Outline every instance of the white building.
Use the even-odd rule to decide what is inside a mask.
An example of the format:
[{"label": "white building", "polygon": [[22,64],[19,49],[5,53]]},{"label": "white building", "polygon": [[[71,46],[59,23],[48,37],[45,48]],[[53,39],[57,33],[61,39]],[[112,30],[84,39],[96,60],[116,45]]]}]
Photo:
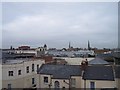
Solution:
[{"label": "white building", "polygon": [[39,56],[43,55],[47,53],[47,46],[45,44],[44,47],[33,48],[29,49],[31,48],[27,49],[19,49],[21,48],[15,49],[3,49],[2,52],[9,53],[9,54],[13,54],[13,53],[18,55],[21,54],[28,54],[32,55]]},{"label": "white building", "polygon": [[36,81],[37,77],[36,78],[37,74],[37,70],[44,62],[45,64],[45,61],[41,59],[37,59],[33,58],[35,59],[24,60],[26,59],[20,60],[21,59],[10,60],[4,64],[2,66],[2,88],[31,88],[36,87],[36,83],[37,85]]},{"label": "white building", "polygon": [[36,54],[36,50],[35,49],[31,49],[29,50],[14,50],[14,53],[21,54],[21,53],[25,53]]},{"label": "white building", "polygon": [[51,55],[56,56],[63,57],[61,56],[74,57],[88,57],[88,55],[94,56],[95,54],[93,50],[86,50],[72,51],[64,51],[52,50],[48,50],[48,52],[47,53]]}]

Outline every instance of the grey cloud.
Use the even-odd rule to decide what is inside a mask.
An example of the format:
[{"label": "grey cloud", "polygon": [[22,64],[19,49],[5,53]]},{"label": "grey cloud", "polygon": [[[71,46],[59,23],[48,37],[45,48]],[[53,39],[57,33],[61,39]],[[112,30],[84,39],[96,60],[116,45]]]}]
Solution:
[{"label": "grey cloud", "polygon": [[[38,46],[42,43],[46,43],[52,47],[66,47],[69,41],[73,42],[73,45],[81,47],[86,47],[87,40],[89,40],[94,43],[92,45],[95,47],[108,47],[113,48],[111,47],[116,47],[117,43],[117,15],[117,8],[115,3],[64,3],[40,3],[36,5],[35,3],[27,3],[22,4],[18,3],[14,4],[11,8],[12,12],[15,14],[11,14],[10,17],[16,16],[14,17],[16,18],[12,19],[11,19],[7,16],[9,8],[5,8],[3,9],[6,10],[6,14],[4,11],[5,16],[3,17],[4,22],[3,27],[3,47],[7,47],[11,44],[15,46],[17,46],[21,44],[29,44],[33,46]],[[15,11],[19,10],[19,8],[21,12],[17,13],[14,13],[13,11]],[[9,7],[10,4],[8,2],[8,7]],[[20,8],[24,9],[23,12]],[[32,11],[33,12],[35,13],[33,15]]]}]

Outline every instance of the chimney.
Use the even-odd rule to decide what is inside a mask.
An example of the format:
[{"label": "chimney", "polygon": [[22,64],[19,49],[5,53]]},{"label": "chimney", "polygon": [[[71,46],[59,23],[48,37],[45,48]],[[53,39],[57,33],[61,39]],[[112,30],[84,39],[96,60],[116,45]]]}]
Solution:
[{"label": "chimney", "polygon": [[84,72],[86,69],[88,65],[88,60],[86,59],[87,60],[82,60],[81,65],[82,75],[83,77]]}]

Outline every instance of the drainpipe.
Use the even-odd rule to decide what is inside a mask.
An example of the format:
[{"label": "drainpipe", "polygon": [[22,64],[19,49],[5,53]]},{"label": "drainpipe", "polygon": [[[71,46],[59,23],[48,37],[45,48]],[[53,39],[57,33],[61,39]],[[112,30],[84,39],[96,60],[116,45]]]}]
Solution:
[{"label": "drainpipe", "polygon": [[52,75],[50,75],[50,80],[49,89],[51,89],[52,83]]},{"label": "drainpipe", "polygon": [[25,70],[26,72],[26,68],[24,64],[26,63],[23,61],[23,71],[24,75],[23,73],[23,79],[24,83],[23,84],[23,88],[27,88],[25,86],[25,79],[26,75],[25,77],[26,73]]},{"label": "drainpipe", "polygon": [[84,90],[86,90],[86,79],[84,79]]},{"label": "drainpipe", "polygon": [[64,80],[62,81],[65,83],[69,85],[69,90],[70,90],[71,86],[70,85],[70,80],[72,79],[69,79],[69,83]]},{"label": "drainpipe", "polygon": [[114,77],[115,83],[115,87],[114,85],[115,89],[117,87],[116,76],[115,67],[116,69],[115,65],[116,67],[115,62],[115,58],[113,58],[114,60],[114,65],[112,66]]},{"label": "drainpipe", "polygon": [[69,80],[69,90],[70,90],[71,86],[71,77]]},{"label": "drainpipe", "polygon": [[114,64],[113,63],[114,67],[116,65],[116,61],[114,57],[113,56]]},{"label": "drainpipe", "polygon": [[38,72],[39,78],[39,89],[40,87],[40,74]]}]

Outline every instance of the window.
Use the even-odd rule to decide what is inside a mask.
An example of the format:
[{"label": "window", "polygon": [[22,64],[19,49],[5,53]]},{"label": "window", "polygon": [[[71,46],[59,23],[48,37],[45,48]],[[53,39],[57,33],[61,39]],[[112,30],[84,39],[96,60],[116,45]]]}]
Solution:
[{"label": "window", "polygon": [[32,84],[35,84],[35,78],[32,78]]},{"label": "window", "polygon": [[75,78],[71,78],[71,83],[72,87],[75,87],[76,83],[76,79]]},{"label": "window", "polygon": [[8,84],[8,90],[11,90],[11,84]]},{"label": "window", "polygon": [[62,90],[65,90],[65,87],[62,87]]},{"label": "window", "polygon": [[7,75],[12,76],[13,76],[13,71],[9,71],[8,73],[10,74]]},{"label": "window", "polygon": [[32,73],[34,70],[34,64],[32,64]]},{"label": "window", "polygon": [[37,72],[39,68],[39,63],[37,66]]},{"label": "window", "polygon": [[44,77],[44,83],[48,83],[48,77]]},{"label": "window", "polygon": [[95,90],[95,82],[90,82],[90,90]]},{"label": "window", "polygon": [[[60,88],[60,84],[59,81],[55,81],[54,83],[55,87],[54,85],[55,89],[56,89],[56,88]],[[57,89],[58,90],[60,89]]]},{"label": "window", "polygon": [[26,73],[29,73],[29,66],[27,66],[26,69]]},{"label": "window", "polygon": [[18,70],[18,75],[21,75],[21,70]]}]

